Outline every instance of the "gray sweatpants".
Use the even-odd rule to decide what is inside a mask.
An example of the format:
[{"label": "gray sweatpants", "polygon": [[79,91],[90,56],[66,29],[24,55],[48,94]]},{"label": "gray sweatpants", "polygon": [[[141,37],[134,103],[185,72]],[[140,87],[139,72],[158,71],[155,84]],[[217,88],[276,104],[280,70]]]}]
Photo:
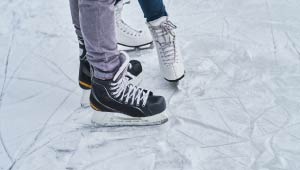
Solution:
[{"label": "gray sweatpants", "polygon": [[94,68],[94,76],[99,79],[111,79],[117,71],[121,63],[119,56],[120,54],[117,48],[117,43],[115,29],[114,6],[115,0],[70,0],[70,5],[73,23],[75,27],[77,36],[84,39],[85,44],[87,52],[87,58],[89,62]]}]

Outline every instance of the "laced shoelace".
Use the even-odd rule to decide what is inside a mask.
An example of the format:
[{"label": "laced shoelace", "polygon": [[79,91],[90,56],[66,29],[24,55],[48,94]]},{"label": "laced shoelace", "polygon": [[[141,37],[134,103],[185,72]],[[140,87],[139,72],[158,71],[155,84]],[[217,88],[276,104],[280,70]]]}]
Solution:
[{"label": "laced shoelace", "polygon": [[[131,73],[128,71],[127,72],[125,77],[129,82],[132,78]],[[130,70],[131,70],[133,66],[132,65],[130,62],[128,65],[128,70]]]},{"label": "laced shoelace", "polygon": [[172,22],[168,21],[166,21],[159,26],[157,27],[150,27],[150,30],[151,28],[153,32],[155,32],[154,36],[157,41],[156,41],[159,45],[158,47],[162,57],[162,61],[166,64],[172,64],[176,62],[177,62],[178,58],[177,57],[177,53],[175,39],[176,38],[175,34],[173,30],[177,28]]},{"label": "laced shoelace", "polygon": [[120,30],[129,35],[134,36],[141,36],[142,31],[141,30],[137,30],[133,28],[126,23],[121,19],[119,20],[121,21],[119,21],[117,26],[119,26]]},{"label": "laced shoelace", "polygon": [[[120,30],[128,35],[135,36],[141,36],[142,31],[141,30],[137,30],[133,28],[123,21],[125,20],[122,19],[122,15],[123,5],[122,7],[116,8],[115,14],[116,18],[115,17],[116,21],[116,24],[118,25],[116,25]],[[121,5],[129,4],[130,2],[130,0],[124,1],[119,3],[124,3]]]},{"label": "laced shoelace", "polygon": [[130,105],[132,105],[140,106],[141,103],[144,108],[145,106],[150,93],[150,91],[140,88],[129,83],[127,78],[120,78],[117,82],[113,83],[111,83],[112,87],[110,89],[114,91],[114,92],[111,93],[113,94],[115,98],[120,98],[118,99],[122,102],[125,102],[125,104],[128,104],[131,99],[131,101]]}]

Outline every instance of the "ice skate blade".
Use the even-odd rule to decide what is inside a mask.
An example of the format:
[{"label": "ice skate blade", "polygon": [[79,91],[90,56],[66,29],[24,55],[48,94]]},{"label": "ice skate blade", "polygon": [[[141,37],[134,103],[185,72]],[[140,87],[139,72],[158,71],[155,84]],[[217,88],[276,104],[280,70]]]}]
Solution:
[{"label": "ice skate blade", "polygon": [[165,78],[164,78],[166,81],[175,83],[178,82],[184,78],[185,74],[183,74],[180,78],[173,80],[169,80]]},{"label": "ice skate blade", "polygon": [[102,127],[113,127],[132,126],[149,126],[160,125],[165,123],[168,121],[168,117],[166,113],[166,112],[161,113],[153,116],[145,117],[132,117],[121,113],[105,112],[98,111],[94,111],[94,113],[92,117],[92,122],[95,126]]},{"label": "ice skate blade", "polygon": [[89,97],[90,97],[91,90],[82,90],[82,95],[80,103],[82,108],[86,108],[90,107],[90,101]]},{"label": "ice skate blade", "polygon": [[150,43],[143,44],[139,46],[131,46],[119,43],[117,44],[126,48],[121,50],[128,52],[132,52],[140,50],[144,50],[153,49],[154,47],[154,46],[153,42],[148,42]]},{"label": "ice skate blade", "polygon": [[125,47],[137,48],[142,47],[149,45],[151,45],[152,47],[153,41],[150,42],[136,46],[127,45],[120,43],[117,44]]}]

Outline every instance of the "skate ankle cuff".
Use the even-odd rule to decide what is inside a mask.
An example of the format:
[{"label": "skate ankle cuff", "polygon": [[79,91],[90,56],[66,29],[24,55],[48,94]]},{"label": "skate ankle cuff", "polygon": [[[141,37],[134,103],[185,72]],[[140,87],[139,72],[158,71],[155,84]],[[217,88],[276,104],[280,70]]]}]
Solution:
[{"label": "skate ankle cuff", "polygon": [[152,26],[156,27],[160,25],[162,25],[160,24],[166,21],[167,21],[168,17],[167,16],[163,16],[155,20],[148,22],[149,25]]}]

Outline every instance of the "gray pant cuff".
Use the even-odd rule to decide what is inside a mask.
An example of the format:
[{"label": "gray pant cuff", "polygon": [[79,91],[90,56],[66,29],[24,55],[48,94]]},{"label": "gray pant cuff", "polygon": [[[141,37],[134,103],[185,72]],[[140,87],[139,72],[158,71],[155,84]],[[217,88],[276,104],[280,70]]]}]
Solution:
[{"label": "gray pant cuff", "polygon": [[113,78],[115,74],[116,73],[105,73],[100,71],[96,69],[94,71],[94,77],[98,79],[104,80],[108,80],[113,79]]}]

